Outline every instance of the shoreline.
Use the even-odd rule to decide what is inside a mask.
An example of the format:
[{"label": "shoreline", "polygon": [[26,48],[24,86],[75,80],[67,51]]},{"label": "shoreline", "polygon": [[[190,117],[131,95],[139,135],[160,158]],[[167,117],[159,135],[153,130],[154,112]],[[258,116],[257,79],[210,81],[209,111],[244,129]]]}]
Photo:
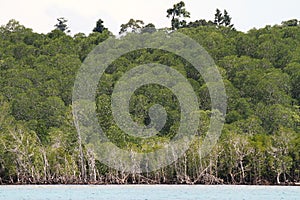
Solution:
[{"label": "shoreline", "polygon": [[181,184],[183,183],[171,184],[164,183],[156,184],[136,184],[132,183],[128,184],[119,184],[113,183],[115,184],[95,183],[51,183],[53,184],[45,183],[25,183],[20,184],[16,183],[12,184],[0,184],[0,188],[2,186],[158,186],[156,185],[165,186],[281,186],[285,187],[288,186],[292,186],[299,187],[300,185],[300,183],[296,182],[298,183],[280,184]]}]

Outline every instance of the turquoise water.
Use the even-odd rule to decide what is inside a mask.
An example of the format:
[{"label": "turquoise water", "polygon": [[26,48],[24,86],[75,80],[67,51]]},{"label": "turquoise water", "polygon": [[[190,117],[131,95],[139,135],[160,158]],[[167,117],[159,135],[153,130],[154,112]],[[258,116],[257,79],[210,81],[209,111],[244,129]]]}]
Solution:
[{"label": "turquoise water", "polygon": [[261,199],[268,200],[266,199],[275,200],[280,199],[295,200],[300,200],[300,187],[263,186],[208,186],[198,185],[194,186],[154,185],[121,185],[84,186],[57,185],[53,186],[0,186],[0,200],[57,200],[61,199],[66,200],[97,200],[101,199],[110,200],[166,200],[180,200],[178,199],[189,200],[203,199],[207,200],[234,199],[240,200],[245,199],[254,200]]}]

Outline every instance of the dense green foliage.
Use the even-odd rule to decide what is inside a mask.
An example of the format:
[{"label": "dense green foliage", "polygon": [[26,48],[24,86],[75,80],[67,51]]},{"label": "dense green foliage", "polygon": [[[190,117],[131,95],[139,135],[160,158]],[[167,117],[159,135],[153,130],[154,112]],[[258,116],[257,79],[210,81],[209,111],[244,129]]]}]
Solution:
[{"label": "dense green foliage", "polygon": [[[168,114],[167,122],[160,134],[149,140],[136,139],[125,134],[114,124],[109,106],[114,84],[128,70],[140,64],[151,62],[161,63],[172,67],[188,78],[200,100],[201,125],[197,139],[183,157],[169,166],[155,172],[139,174],[131,174],[116,171],[95,160],[93,152],[83,146],[82,152],[79,144],[77,133],[74,127],[71,109],[72,89],[78,68],[91,50],[112,35],[102,24],[102,20],[98,21],[93,33],[86,35],[79,33],[72,37],[66,34],[66,26],[57,25],[57,29],[47,34],[38,34],[12,20],[0,30],[0,183],[82,183],[86,182],[107,183],[195,183],[269,184],[300,181],[300,27],[297,20],[290,20],[279,26],[267,26],[261,29],[252,29],[247,34],[233,29],[227,12],[224,26],[220,26],[224,18],[219,22],[220,13],[216,16],[217,24],[198,21],[181,28],[176,26],[172,27],[194,39],[206,49],[214,59],[223,77],[228,97],[228,108],[225,126],[219,142],[208,157],[201,157],[198,150],[209,124],[210,110],[210,101],[207,86],[200,75],[187,63],[173,54],[150,49],[131,52],[117,59],[106,71],[100,82],[97,93],[97,103],[100,123],[109,138],[121,148],[145,152],[159,148],[162,143],[167,142],[176,133],[180,113],[178,101],[171,91],[159,85],[149,85],[139,88],[131,98],[130,111],[133,119],[140,124],[149,124],[148,110],[153,105],[158,103],[164,106]],[[128,28],[140,30],[142,21],[131,20],[121,27],[121,33],[126,32]],[[151,30],[155,32],[154,25],[150,23]],[[170,16],[176,17],[170,9]],[[133,33],[130,34],[141,34],[139,30]]]}]

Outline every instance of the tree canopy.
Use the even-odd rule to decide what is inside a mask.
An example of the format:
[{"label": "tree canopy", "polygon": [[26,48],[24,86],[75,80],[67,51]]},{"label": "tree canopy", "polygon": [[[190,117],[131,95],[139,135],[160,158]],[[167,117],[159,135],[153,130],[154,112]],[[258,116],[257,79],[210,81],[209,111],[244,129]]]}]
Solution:
[{"label": "tree canopy", "polygon": [[[117,82],[128,70],[145,63],[160,63],[171,67],[183,75],[191,84],[199,100],[199,109],[200,123],[195,141],[180,158],[170,165],[153,172],[130,174],[124,171],[118,171],[100,162],[89,147],[81,144],[73,122],[72,109],[72,91],[77,71],[91,50],[113,35],[103,26],[103,21],[99,19],[92,33],[88,35],[78,33],[73,36],[66,34],[69,30],[65,18],[59,18],[56,29],[46,34],[40,34],[12,19],[0,29],[0,184],[31,183],[60,183],[64,184],[89,183],[107,184],[112,183],[122,184],[126,183],[207,184],[291,184],[300,181],[300,38],[300,30],[299,21],[294,19],[284,22],[280,25],[268,26],[258,29],[252,29],[245,33],[234,29],[228,12],[217,10],[214,21],[199,20],[188,23],[182,19],[191,15],[186,11],[184,1],[167,10],[168,15],[172,20],[171,29],[176,30],[194,39],[211,55],[222,76],[228,98],[228,108],[224,126],[220,140],[207,157],[202,157],[199,150],[210,123],[210,117],[213,113],[208,89],[210,83],[206,83],[201,75],[187,61],[172,53],[156,49],[142,49],[125,54],[114,61],[105,72],[99,81],[96,98],[98,121],[109,139],[120,148],[137,153],[158,149],[169,141],[176,134],[180,120],[180,103],[171,90],[159,85],[146,85],[137,89],[130,99],[129,110],[131,118],[138,124],[147,126],[151,123],[149,110],[153,105],[160,104],[165,108],[167,115],[166,123],[158,135],[147,139],[133,137],[123,132],[114,121],[111,108],[112,93]],[[131,19],[128,23],[122,24],[120,32],[130,37],[135,34],[149,34],[156,31],[154,24],[150,23],[144,26],[144,21]]]}]

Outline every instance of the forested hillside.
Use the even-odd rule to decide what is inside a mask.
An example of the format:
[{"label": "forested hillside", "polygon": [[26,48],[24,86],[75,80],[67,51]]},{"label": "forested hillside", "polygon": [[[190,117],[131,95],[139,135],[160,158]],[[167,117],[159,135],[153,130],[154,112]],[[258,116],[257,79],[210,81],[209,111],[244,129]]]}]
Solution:
[{"label": "forested hillside", "polygon": [[[211,108],[207,85],[198,73],[175,55],[158,50],[145,49],[124,55],[112,64],[100,81],[97,93],[97,101],[99,122],[107,135],[118,147],[135,151],[151,151],[151,148],[161,148],[155,142],[136,139],[125,134],[114,124],[109,107],[114,84],[125,72],[136,66],[150,61],[167,65],[181,72],[190,82],[199,96],[200,102],[201,125],[197,139],[184,155],[171,165],[154,172],[135,174],[117,171],[95,160],[93,152],[83,146],[83,155],[80,151],[78,135],[74,125],[72,113],[72,90],[77,71],[90,51],[113,34],[102,25],[103,21],[99,20],[93,32],[88,35],[80,33],[69,36],[64,18],[59,20],[56,29],[46,34],[39,34],[13,20],[0,28],[0,183],[121,183],[154,183],[219,184],[223,183],[234,184],[276,184],[300,182],[300,26],[297,20],[286,21],[279,25],[249,30],[246,34],[234,29],[229,20],[218,21],[218,14],[215,21],[198,20],[190,23],[178,20],[170,8],[167,13],[172,19],[172,29],[185,34],[201,44],[213,58],[223,78],[228,98],[228,107],[225,125],[218,143],[208,157],[200,157],[198,149],[209,124]],[[148,108],[158,103],[166,108],[168,115],[167,123],[161,133],[155,137],[160,141],[168,141],[176,132],[180,112],[178,103],[170,90],[156,85],[143,86],[136,91],[130,102],[130,113],[135,121],[142,124],[149,124]],[[132,20],[121,26],[121,33],[142,34],[139,30],[143,25],[140,20]],[[152,31],[156,31],[153,23],[144,26]],[[190,14],[183,11],[185,18]]]}]

